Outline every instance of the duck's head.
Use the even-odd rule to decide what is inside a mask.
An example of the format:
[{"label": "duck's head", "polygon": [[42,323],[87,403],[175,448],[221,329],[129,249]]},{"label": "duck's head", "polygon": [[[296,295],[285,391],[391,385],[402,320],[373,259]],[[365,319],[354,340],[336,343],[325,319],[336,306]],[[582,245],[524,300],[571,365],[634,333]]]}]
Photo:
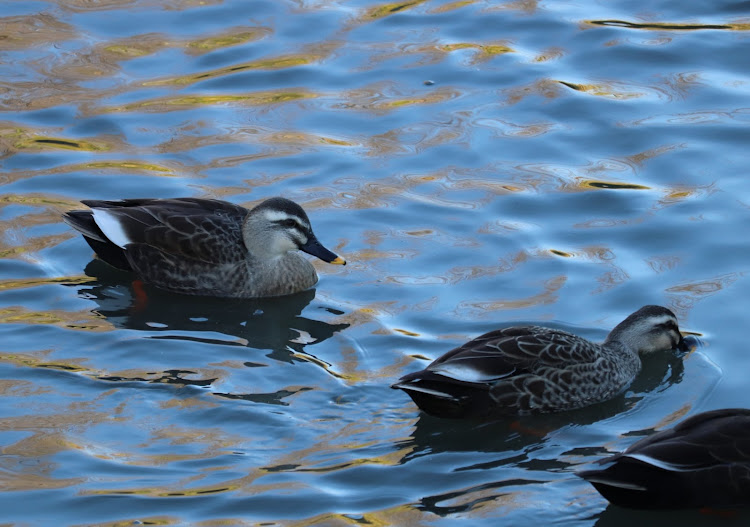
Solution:
[{"label": "duck's head", "polygon": [[688,347],[680,332],[675,314],[667,308],[655,305],[646,305],[630,315],[613,329],[607,337],[606,342],[620,342],[633,351],[642,354],[675,349],[687,351]]},{"label": "duck's head", "polygon": [[243,239],[249,251],[255,256],[261,258],[273,259],[282,256],[290,251],[301,250],[326,262],[334,264],[345,265],[347,261],[326,248],[318,241],[311,227],[309,219],[302,207],[289,199],[278,197],[265,200],[250,211],[243,225]]}]

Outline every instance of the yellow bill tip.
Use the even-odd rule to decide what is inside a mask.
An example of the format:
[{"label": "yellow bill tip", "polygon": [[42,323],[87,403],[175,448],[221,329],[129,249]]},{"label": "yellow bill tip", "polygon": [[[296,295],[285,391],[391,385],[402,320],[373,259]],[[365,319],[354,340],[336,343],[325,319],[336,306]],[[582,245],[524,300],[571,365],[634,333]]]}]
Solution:
[{"label": "yellow bill tip", "polygon": [[329,262],[329,263],[337,265],[346,265],[346,260],[345,260],[339,256],[338,256],[333,260]]}]

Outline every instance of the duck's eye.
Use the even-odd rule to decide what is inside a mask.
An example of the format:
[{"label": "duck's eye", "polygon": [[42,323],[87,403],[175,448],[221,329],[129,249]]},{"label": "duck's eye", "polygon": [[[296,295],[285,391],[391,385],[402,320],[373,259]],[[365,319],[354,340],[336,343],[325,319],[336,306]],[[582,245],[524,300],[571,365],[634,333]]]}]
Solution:
[{"label": "duck's eye", "polygon": [[286,219],[281,221],[280,223],[283,227],[288,228],[293,228],[297,227],[297,222],[294,220],[290,218],[291,219]]}]

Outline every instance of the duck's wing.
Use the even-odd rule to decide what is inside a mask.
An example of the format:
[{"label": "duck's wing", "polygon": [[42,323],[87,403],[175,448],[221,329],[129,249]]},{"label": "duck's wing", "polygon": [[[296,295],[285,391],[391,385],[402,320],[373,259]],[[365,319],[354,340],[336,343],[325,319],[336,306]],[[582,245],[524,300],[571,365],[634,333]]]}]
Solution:
[{"label": "duck's wing", "polygon": [[512,376],[529,373],[540,366],[549,366],[554,367],[578,363],[584,364],[593,362],[597,359],[596,347],[587,341],[567,332],[536,326],[514,326],[487,333],[449,352],[437,359],[425,369],[456,380],[483,383],[492,383]]},{"label": "duck's wing", "polygon": [[591,483],[607,500],[620,505],[637,508],[673,508],[715,506],[733,506],[750,504],[750,409],[724,409],[695,415],[671,429],[656,433],[639,441],[623,452],[599,461],[605,468],[582,471],[577,474]]},{"label": "duck's wing", "polygon": [[610,398],[622,389],[622,383],[614,382],[618,365],[602,356],[600,346],[580,337],[563,331],[546,328],[533,327],[527,333],[502,343],[504,361],[516,368],[505,378],[499,379],[489,387],[490,396],[496,407],[511,409],[520,414],[553,412],[578,408]]},{"label": "duck's wing", "polygon": [[527,412],[542,406],[532,399],[545,396],[548,390],[547,382],[535,373],[540,366],[566,364],[569,360],[588,361],[595,360],[595,346],[569,333],[536,326],[516,326],[489,332],[446,353],[424,369],[404,376],[392,386],[406,391],[423,411],[442,417],[483,417],[489,414]]},{"label": "duck's wing", "polygon": [[[82,202],[91,208],[91,219],[100,233],[110,242],[128,252],[128,246],[147,245],[165,254],[185,257],[202,262],[219,264],[243,261],[248,256],[242,237],[242,224],[248,212],[245,208],[224,201],[192,198],[174,199],[130,199],[115,201],[86,200]],[[91,228],[88,233],[83,231],[84,236],[92,236]]]}]

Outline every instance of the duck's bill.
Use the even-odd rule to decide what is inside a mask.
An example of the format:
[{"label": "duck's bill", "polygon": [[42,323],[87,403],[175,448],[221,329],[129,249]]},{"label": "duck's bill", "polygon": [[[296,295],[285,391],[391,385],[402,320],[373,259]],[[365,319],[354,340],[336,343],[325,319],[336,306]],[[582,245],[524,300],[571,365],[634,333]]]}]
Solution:
[{"label": "duck's bill", "polygon": [[315,238],[310,238],[305,245],[300,246],[300,250],[301,250],[328,263],[339,265],[346,265],[346,261],[342,258],[326,248]]},{"label": "duck's bill", "polygon": [[684,335],[677,347],[678,351],[690,351],[699,348],[703,346],[703,342],[696,336],[688,334],[690,335]]}]

